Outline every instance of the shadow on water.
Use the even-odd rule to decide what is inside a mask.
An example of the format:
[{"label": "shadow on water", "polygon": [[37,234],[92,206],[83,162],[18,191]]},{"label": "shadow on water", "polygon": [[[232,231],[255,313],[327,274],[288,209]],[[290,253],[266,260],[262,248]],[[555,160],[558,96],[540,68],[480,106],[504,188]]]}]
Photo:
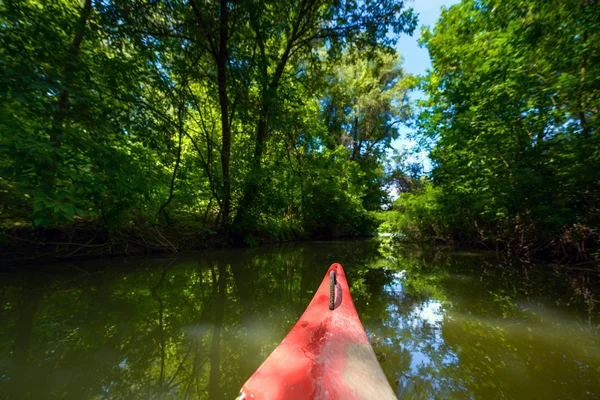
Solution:
[{"label": "shadow on water", "polygon": [[399,399],[458,398],[600,398],[600,336],[597,303],[600,293],[597,273],[564,274],[549,267],[505,266],[488,254],[443,252],[391,245],[389,241],[367,241],[312,243],[188,254],[175,260],[147,259],[66,265],[58,269],[3,271],[0,279],[0,393],[8,398],[125,399],[149,398],[210,399],[234,399],[241,385],[279,343],[306,307],[329,265],[337,261],[345,266],[356,307],[382,366]]}]

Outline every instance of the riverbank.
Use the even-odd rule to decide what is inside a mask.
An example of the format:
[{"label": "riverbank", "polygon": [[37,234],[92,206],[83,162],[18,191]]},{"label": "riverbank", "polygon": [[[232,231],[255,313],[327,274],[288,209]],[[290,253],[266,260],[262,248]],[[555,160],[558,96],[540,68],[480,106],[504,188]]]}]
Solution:
[{"label": "riverbank", "polygon": [[[0,262],[2,266],[38,263],[48,264],[61,261],[127,256],[143,254],[179,253],[187,251],[238,246],[245,245],[231,235],[201,227],[165,227],[144,225],[130,227],[113,233],[103,228],[84,223],[72,225],[63,229],[45,229],[17,228],[3,231],[0,235],[0,252],[2,256]],[[256,244],[272,242],[282,242],[303,239],[299,236],[272,238],[259,234]]]},{"label": "riverbank", "polygon": [[351,235],[332,232],[325,234],[321,232],[310,235],[298,230],[290,230],[275,232],[266,232],[258,231],[243,237],[232,232],[217,231],[201,226],[154,226],[148,225],[132,226],[113,233],[97,224],[78,222],[59,229],[35,229],[30,226],[0,230],[0,266],[11,266],[31,264],[50,264],[63,261],[72,261],[138,255],[175,254],[197,250],[242,247],[253,247],[273,243],[299,242],[313,240],[328,240],[342,238],[359,238],[372,237],[372,235]]},{"label": "riverbank", "polygon": [[[426,245],[443,245],[458,249],[475,249],[488,250],[503,254],[506,258],[513,258],[526,263],[581,264],[598,265],[600,258],[600,237],[594,229],[580,225],[567,226],[554,236],[548,233],[541,235],[532,228],[525,233],[517,227],[512,230],[505,226],[487,227],[474,233],[457,233],[454,225],[450,223],[442,223],[440,218],[434,218],[427,212],[416,212],[404,206],[403,212],[394,210],[381,212],[376,215],[380,224],[379,229],[380,234],[391,235],[396,242],[415,243]],[[415,198],[414,194],[406,194],[397,201],[396,207],[401,209],[403,205]]]},{"label": "riverbank", "polygon": [[271,232],[254,232],[251,236],[244,238],[231,233],[215,231],[205,227],[173,226],[168,227],[144,225],[131,227],[115,233],[89,223],[78,222],[61,229],[34,229],[30,227],[16,227],[12,229],[5,229],[0,232],[0,266],[14,266],[32,264],[51,264],[60,262],[143,255],[176,254],[198,250],[253,247],[267,244],[342,239],[354,239],[381,236],[397,244],[442,247],[450,249],[467,251],[476,250],[492,251],[507,259],[511,259],[527,263],[549,263],[558,265],[596,269],[600,268],[598,258],[591,253],[574,253],[566,254],[555,249],[547,248],[534,253],[519,252],[516,248],[497,242],[469,241],[454,241],[441,238],[429,238],[418,240],[413,237],[397,233],[380,233],[376,235],[309,235],[301,231]]},{"label": "riverbank", "polygon": [[135,255],[136,254],[177,253],[187,250],[226,246],[227,242],[224,237],[208,230],[177,230],[152,227],[134,227],[113,233],[107,230],[87,225],[74,224],[67,229],[36,229],[26,228],[6,230],[1,233],[0,253],[2,256],[0,265],[17,265],[35,263],[51,263],[59,261]]}]

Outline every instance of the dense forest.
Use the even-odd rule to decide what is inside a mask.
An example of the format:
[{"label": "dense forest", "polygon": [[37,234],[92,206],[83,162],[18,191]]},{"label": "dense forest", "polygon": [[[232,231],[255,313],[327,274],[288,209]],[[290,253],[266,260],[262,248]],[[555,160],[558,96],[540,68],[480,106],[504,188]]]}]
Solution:
[{"label": "dense forest", "polygon": [[418,19],[401,1],[238,1],[10,0],[0,3],[0,102],[2,223],[6,238],[36,243],[80,241],[92,246],[129,239],[155,247],[180,248],[182,238],[201,242],[206,235],[217,234],[234,241],[254,243],[264,238],[279,239],[360,235],[374,231],[375,221],[370,212],[380,209],[388,197],[385,187],[391,176],[385,152],[398,134],[397,127],[410,116],[407,93],[414,80],[405,74],[394,45],[400,34],[413,33]]},{"label": "dense forest", "polygon": [[[189,0],[150,1],[132,0],[7,0],[0,3],[0,243],[15,259],[24,256],[32,245],[44,245],[47,252],[64,256],[112,251],[113,246],[178,250],[208,245],[209,238],[218,237],[222,244],[363,235],[375,232],[378,222],[386,221],[379,230],[400,233],[403,239],[477,244],[530,257],[540,255],[565,260],[597,258],[600,235],[600,4],[594,0],[466,0],[444,10],[435,27],[422,27],[420,43],[429,51],[433,67],[420,79],[404,73],[396,44],[400,35],[413,34],[419,24],[409,2],[388,0],[209,1]],[[430,151],[432,170],[426,172],[391,151],[401,125],[413,125],[421,148]],[[401,193],[389,212],[381,213],[389,204],[391,186]],[[418,104],[411,104],[409,93],[418,87],[424,94]]]},{"label": "dense forest", "polygon": [[439,238],[455,242],[479,243],[492,248],[501,248],[526,257],[542,256],[562,260],[584,259],[598,256],[600,234],[600,3],[592,0],[533,1],[516,0],[465,0],[445,10],[434,27],[422,31],[421,42],[429,51],[433,66],[421,84],[425,94],[417,120],[420,143],[431,150],[432,169],[430,179],[413,179],[404,194],[395,203],[396,212],[386,229],[395,229],[417,239]]}]

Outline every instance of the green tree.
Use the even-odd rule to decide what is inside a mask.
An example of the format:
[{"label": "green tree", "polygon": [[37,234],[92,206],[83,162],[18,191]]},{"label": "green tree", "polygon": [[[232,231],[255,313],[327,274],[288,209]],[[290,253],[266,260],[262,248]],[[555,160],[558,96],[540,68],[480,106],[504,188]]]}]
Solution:
[{"label": "green tree", "polygon": [[599,83],[596,59],[599,53],[600,6],[595,2],[583,1],[540,2],[528,1],[466,0],[445,10],[433,30],[425,29],[421,38],[431,55],[432,69],[422,84],[428,97],[419,119],[420,132],[435,143],[431,153],[433,163],[432,180],[440,192],[436,202],[445,229],[437,234],[456,240],[480,241],[502,245],[525,254],[554,250],[569,254],[585,255],[584,250],[598,243],[599,160]]},{"label": "green tree", "polygon": [[407,95],[409,89],[414,83],[414,78],[405,74],[398,55],[394,52],[380,52],[367,59],[361,59],[360,54],[350,51],[343,55],[341,62],[336,62],[332,70],[325,78],[330,83],[322,101],[323,106],[322,117],[327,127],[328,133],[324,143],[332,149],[339,145],[345,146],[350,152],[350,160],[359,164],[365,175],[363,181],[367,188],[363,202],[367,210],[379,210],[387,196],[384,181],[385,177],[383,164],[391,147],[391,142],[399,137],[398,127],[407,121],[411,114]]}]

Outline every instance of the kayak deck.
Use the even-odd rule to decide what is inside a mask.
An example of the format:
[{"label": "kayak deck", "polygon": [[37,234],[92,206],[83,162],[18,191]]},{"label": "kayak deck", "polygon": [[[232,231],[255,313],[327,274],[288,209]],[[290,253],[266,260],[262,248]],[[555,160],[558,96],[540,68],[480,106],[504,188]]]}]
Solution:
[{"label": "kayak deck", "polygon": [[[335,263],[329,268],[325,277],[307,308],[290,332],[242,387],[238,400],[261,399],[391,399],[396,398],[378,362],[361,323],[353,303],[343,268],[340,264]],[[332,288],[334,293],[333,310],[330,310],[330,272],[335,271],[335,282]]]}]

